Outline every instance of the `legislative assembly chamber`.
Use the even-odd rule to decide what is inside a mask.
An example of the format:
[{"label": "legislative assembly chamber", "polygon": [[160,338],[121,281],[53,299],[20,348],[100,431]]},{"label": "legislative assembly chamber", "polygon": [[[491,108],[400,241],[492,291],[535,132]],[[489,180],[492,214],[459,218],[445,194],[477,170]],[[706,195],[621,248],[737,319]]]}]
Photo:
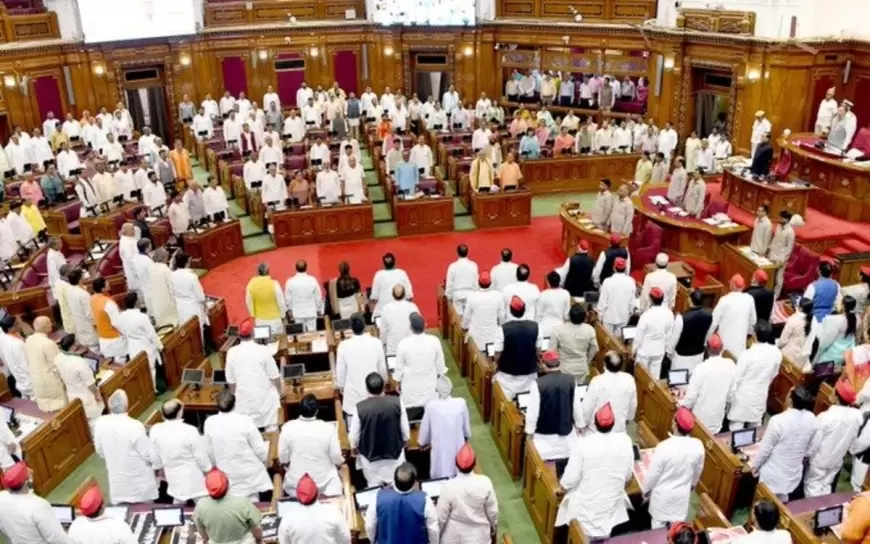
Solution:
[{"label": "legislative assembly chamber", "polygon": [[0,505],[0,544],[350,544],[519,544],[870,543],[870,37],[867,0],[682,0],[0,0]]}]

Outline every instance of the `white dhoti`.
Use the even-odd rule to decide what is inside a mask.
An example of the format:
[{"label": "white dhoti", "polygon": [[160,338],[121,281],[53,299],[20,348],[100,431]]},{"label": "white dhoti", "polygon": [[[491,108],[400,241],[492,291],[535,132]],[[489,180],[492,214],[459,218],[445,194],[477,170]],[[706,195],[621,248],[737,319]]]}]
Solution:
[{"label": "white dhoti", "polygon": [[695,366],[702,362],[704,357],[703,351],[701,354],[689,356],[682,356],[675,353],[671,358],[671,370],[680,370],[685,369],[689,370],[690,374],[694,371]]},{"label": "white dhoti", "polygon": [[354,314],[359,312],[359,305],[357,295],[338,299],[338,312],[341,319],[348,319]]},{"label": "white dhoti", "polygon": [[820,467],[810,463],[805,474],[804,487],[806,497],[817,497],[831,494],[834,481],[842,468],[842,464],[832,468],[828,468]]},{"label": "white dhoti", "polygon": [[647,356],[637,356],[636,359],[637,363],[641,365],[644,369],[648,371],[653,380],[658,380],[661,376],[661,369],[664,355],[651,357]]},{"label": "white dhoti", "polygon": [[123,363],[128,354],[125,338],[121,336],[121,337],[111,339],[99,338],[99,349],[101,354],[106,358],[111,358],[116,361],[114,362]]},{"label": "white dhoti", "polygon": [[140,353],[144,351],[148,360],[152,379],[152,386],[156,389],[156,366],[163,363],[162,362],[159,351],[149,343],[136,340],[131,340],[127,342],[127,349],[130,362]]},{"label": "white dhoti", "polygon": [[312,332],[316,330],[317,317],[294,317],[294,322],[302,324],[305,332]]}]

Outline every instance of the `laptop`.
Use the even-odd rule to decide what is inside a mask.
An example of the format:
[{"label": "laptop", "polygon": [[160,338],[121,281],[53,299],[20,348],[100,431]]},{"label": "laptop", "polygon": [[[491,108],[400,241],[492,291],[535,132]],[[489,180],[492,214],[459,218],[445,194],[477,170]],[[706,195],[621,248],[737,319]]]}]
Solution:
[{"label": "laptop", "polygon": [[814,527],[817,532],[824,529],[828,529],[837,526],[843,522],[844,507],[842,504],[835,506],[821,509],[815,512],[814,517]]},{"label": "laptop", "polygon": [[182,384],[201,385],[204,380],[204,369],[184,369],[182,377]]},{"label": "laptop", "polygon": [[671,388],[679,387],[687,385],[689,381],[689,369],[678,369],[676,370],[670,370],[668,374],[668,386]]},{"label": "laptop", "polygon": [[222,369],[214,369],[212,375],[212,384],[217,386],[218,385],[227,385],[226,371]]},{"label": "laptop", "polygon": [[282,366],[282,379],[286,381],[291,381],[303,378],[305,374],[305,368],[304,364],[286,364]]},{"label": "laptop", "polygon": [[170,528],[184,525],[184,520],[183,509],[180,507],[168,507],[164,508],[154,508],[152,511],[155,526],[159,528]]},{"label": "laptop", "polygon": [[420,483],[421,490],[429,496],[432,501],[436,501],[440,495],[441,489],[444,483],[450,479],[448,478],[436,478],[438,479],[422,480]]},{"label": "laptop", "polygon": [[75,509],[72,505],[52,504],[51,506],[52,512],[61,525],[68,526],[75,520]]},{"label": "laptop", "polygon": [[737,450],[755,444],[757,439],[757,429],[753,428],[751,429],[745,429],[732,432],[731,441],[732,450]]}]

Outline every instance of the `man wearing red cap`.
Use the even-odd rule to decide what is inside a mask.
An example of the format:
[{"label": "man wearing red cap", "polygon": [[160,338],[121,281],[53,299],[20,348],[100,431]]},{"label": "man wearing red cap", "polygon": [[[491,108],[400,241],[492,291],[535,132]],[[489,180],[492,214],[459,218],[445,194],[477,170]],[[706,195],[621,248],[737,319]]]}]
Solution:
[{"label": "man wearing red cap", "polygon": [[758,449],[749,464],[753,474],[784,502],[788,501],[791,494],[796,491],[804,474],[804,460],[815,450],[818,439],[819,427],[814,412],[814,398],[804,386],[796,386],[790,393],[789,404],[785,411],[770,417]]},{"label": "man wearing red cap", "polygon": [[68,536],[70,544],[109,544],[137,542],[129,525],[122,519],[116,517],[105,515],[105,501],[99,486],[95,484],[80,497],[78,507],[81,514],[75,518],[68,530]]},{"label": "man wearing red cap", "polygon": [[611,180],[605,178],[600,181],[599,186],[599,191],[596,195],[596,199],[590,217],[594,225],[602,230],[607,230],[610,224],[610,218],[612,213],[615,197],[611,190]]},{"label": "man wearing red cap", "polygon": [[705,451],[703,444],[699,439],[689,436],[695,424],[694,414],[684,407],[679,407],[675,416],[672,434],[656,446],[642,485],[643,495],[648,496],[650,502],[649,509],[654,529],[663,527],[668,523],[687,521],[691,494],[698,482],[704,465]]},{"label": "man wearing red cap", "polygon": [[272,482],[265,465],[268,457],[269,445],[262,437],[253,421],[250,417],[234,411],[236,400],[235,396],[231,390],[223,390],[217,398],[218,413],[207,418],[205,422],[203,433],[210,459],[214,460],[216,468],[226,474],[232,484],[233,494],[257,500],[261,494],[267,495],[272,489]]},{"label": "man wearing red cap", "polygon": [[438,518],[441,529],[441,544],[488,543],[497,530],[499,507],[492,483],[488,476],[474,473],[476,459],[472,447],[466,443],[455,456],[455,466],[459,469],[459,474],[442,485],[437,507]]},{"label": "man wearing red cap", "polygon": [[605,328],[616,337],[622,339],[622,330],[628,323],[636,307],[637,290],[635,280],[628,274],[627,261],[619,256],[614,262],[614,275],[608,278],[602,283],[596,310]]},{"label": "man wearing red cap", "polygon": [[501,250],[501,261],[497,264],[493,266],[490,272],[493,290],[500,292],[506,286],[515,282],[518,265],[512,261],[513,253],[508,247]]},{"label": "man wearing red cap", "polygon": [[756,315],[758,321],[769,321],[775,300],[774,299],[774,291],[767,288],[768,276],[766,272],[762,269],[756,269],[753,274],[750,287],[745,292],[753,297],[755,303]]},{"label": "man wearing red cap", "polygon": [[278,368],[269,346],[254,342],[254,319],[246,318],[239,326],[240,342],[227,351],[225,368],[227,381],[236,396],[236,409],[237,413],[251,417],[257,427],[276,431],[278,422],[278,412],[281,408],[280,399],[282,382]]},{"label": "man wearing red cap", "polygon": [[707,340],[707,350],[709,357],[697,366],[691,376],[685,397],[680,404],[693,412],[699,421],[713,434],[720,433],[726,412],[726,408],[733,400],[735,392],[736,364],[730,359],[722,356],[723,348],[723,343],[720,337],[715,334]]},{"label": "man wearing red cap", "polygon": [[227,475],[220,470],[214,469],[205,476],[205,486],[209,495],[199,500],[193,514],[193,520],[200,537],[207,542],[248,544],[263,543],[263,536],[261,521],[261,514],[250,499],[237,493],[233,483],[233,493],[229,493],[231,482]]},{"label": "man wearing red cap", "polygon": [[460,244],[457,248],[457,260],[449,265],[446,273],[445,294],[446,298],[454,304],[458,315],[462,315],[468,295],[474,291],[478,282],[478,264],[468,258],[469,251],[468,246],[464,244]]},{"label": "man wearing red cap", "polygon": [[278,531],[278,544],[351,544],[351,533],[345,517],[340,509],[333,503],[318,501],[319,493],[317,484],[308,474],[304,474],[294,486],[296,499],[301,506],[292,508],[291,515],[282,516]]},{"label": "man wearing red cap", "polygon": [[726,350],[736,357],[746,349],[747,337],[752,334],[757,320],[755,309],[755,301],[750,295],[744,292],[745,282],[741,275],[735,274],[730,281],[730,292],[718,300],[713,312],[713,321],[707,335],[708,339],[713,333],[718,333]]},{"label": "man wearing red cap", "polygon": [[586,292],[594,290],[594,284],[592,278],[592,274],[594,267],[594,262],[588,253],[589,247],[588,241],[584,240],[580,240],[575,253],[569,256],[561,267],[555,271],[559,273],[561,280],[561,284],[569,293],[573,297],[583,297]]},{"label": "man wearing red cap", "polygon": [[659,379],[661,372],[661,367],[674,323],[674,317],[671,309],[664,305],[664,292],[658,287],[653,287],[650,291],[648,296],[651,306],[640,316],[636,330],[636,335],[632,343],[632,351],[638,364],[647,370],[654,379]]},{"label": "man wearing red cap", "polygon": [[657,287],[661,290],[664,295],[664,306],[672,310],[674,307],[677,289],[677,279],[675,274],[668,270],[669,258],[667,254],[662,252],[657,255],[655,259],[656,270],[647,274],[644,278],[643,284],[639,300],[639,308],[641,312],[645,311],[650,307],[649,294],[652,288]]},{"label": "man wearing red cap", "polygon": [[501,339],[501,329],[499,324],[505,322],[505,310],[500,292],[492,287],[491,273],[483,270],[478,277],[478,290],[471,292],[467,297],[461,324],[462,328],[467,331],[468,336],[481,351],[485,350],[487,344],[494,344]]},{"label": "man wearing red cap", "polygon": [[768,216],[769,212],[769,207],[763,203],[756,209],[756,217],[751,237],[750,250],[754,253],[762,257],[766,256],[772,239],[772,225]]},{"label": "man wearing red cap", "polygon": [[0,534],[5,535],[11,544],[66,544],[68,539],[49,502],[32,492],[28,483],[30,475],[29,467],[23,462],[19,462],[4,471],[2,478],[3,489],[0,493]]},{"label": "man wearing red cap", "polygon": [[510,305],[512,298],[517,297],[521,299],[525,306],[525,310],[524,319],[537,320],[535,315],[537,303],[540,296],[540,288],[534,283],[529,281],[530,277],[530,270],[529,266],[525,264],[521,264],[517,269],[516,278],[516,282],[508,285],[502,289],[502,293],[507,321],[514,319],[511,314],[507,309]]},{"label": "man wearing red cap", "polygon": [[622,236],[617,233],[610,234],[610,246],[599,254],[592,272],[592,281],[595,286],[601,285],[605,280],[613,275],[615,266],[615,262],[617,258],[621,258],[625,260],[625,270],[631,270],[631,261],[629,251],[627,247],[622,247]]},{"label": "man wearing red cap", "polygon": [[564,498],[560,504],[555,523],[557,527],[567,525],[573,520],[578,520],[587,538],[592,541],[609,537],[613,527],[628,521],[625,497],[625,487],[633,475],[634,460],[632,442],[628,435],[623,432],[614,431],[615,415],[608,402],[595,412],[594,423],[597,432],[579,437],[574,443],[567,465],[559,483],[564,492]]},{"label": "man wearing red cap", "polygon": [[514,295],[509,302],[509,311],[512,319],[502,325],[502,341],[495,344],[495,355],[494,359],[497,369],[495,380],[502,388],[507,398],[513,399],[518,393],[528,391],[532,384],[537,378],[537,367],[541,346],[541,340],[538,324],[526,317],[526,305],[520,297]]},{"label": "man wearing red cap", "polygon": [[582,420],[581,399],[575,395],[576,385],[573,375],[561,372],[558,353],[554,351],[546,351],[541,355],[547,372],[530,385],[525,421],[525,432],[528,438],[532,440],[539,455],[545,460],[559,460],[568,458],[576,435],[574,431],[585,426]]},{"label": "man wearing red cap", "polygon": [[766,410],[770,385],[778,374],[783,357],[781,351],[775,346],[771,324],[767,321],[759,321],[755,328],[756,341],[745,351],[737,357],[737,367],[735,379],[735,393],[728,412],[729,430],[733,431],[751,427],[760,427]]},{"label": "man wearing red cap", "polygon": [[614,199],[613,206],[610,218],[610,232],[624,236],[630,236],[632,232],[634,212],[634,206],[630,197],[630,185],[624,184],[618,188],[618,197]]},{"label": "man wearing red cap", "polygon": [[621,355],[615,351],[608,351],[604,357],[605,372],[596,376],[590,380],[587,393],[582,402],[583,422],[592,429],[596,428],[591,424],[593,416],[600,408],[606,404],[610,405],[610,409],[615,415],[614,432],[624,433],[628,422],[635,419],[637,404],[637,392],[636,383],[632,375],[623,371],[623,363]]},{"label": "man wearing red cap", "polygon": [[[857,316],[867,318],[864,315],[868,307],[868,302],[870,302],[870,265],[865,265],[860,268],[860,282],[855,284],[842,287],[842,293],[843,297],[848,296],[852,296],[857,302],[855,312]],[[864,318],[863,323],[869,323]]]},{"label": "man wearing red cap", "polygon": [[778,299],[783,283],[785,265],[789,260],[795,244],[795,233],[792,224],[793,222],[799,225],[804,223],[799,215],[793,215],[789,210],[781,210],[779,218],[779,224],[774,234],[768,251],[767,258],[778,266],[776,273],[775,284],[775,291],[776,297]]},{"label": "man wearing red cap", "polygon": [[812,444],[807,471],[804,476],[804,490],[807,497],[823,496],[834,492],[834,484],[842,468],[845,457],[857,438],[864,419],[859,409],[855,405],[858,396],[849,381],[841,380],[836,385],[835,394],[838,401],[816,417],[819,430]]}]

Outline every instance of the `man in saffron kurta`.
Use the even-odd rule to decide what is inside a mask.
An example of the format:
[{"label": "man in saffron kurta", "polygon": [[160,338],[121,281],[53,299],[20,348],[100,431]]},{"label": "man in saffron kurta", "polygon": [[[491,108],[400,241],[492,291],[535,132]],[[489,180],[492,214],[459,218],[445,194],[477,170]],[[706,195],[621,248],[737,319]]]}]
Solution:
[{"label": "man in saffron kurta", "polygon": [[170,160],[174,166],[177,178],[180,180],[189,180],[193,179],[193,176],[189,153],[183,146],[180,139],[175,139],[174,149],[169,154]]},{"label": "man in saffron kurta", "polygon": [[54,358],[60,351],[55,343],[47,336],[51,331],[51,322],[46,316],[39,316],[34,321],[33,325],[35,333],[27,338],[24,343],[25,352],[33,388],[33,393],[38,408],[44,412],[52,412],[60,410],[66,405],[67,398],[62,380],[54,364]]},{"label": "man in saffron kurta", "polygon": [[106,285],[105,279],[101,277],[94,278],[92,286],[95,294],[89,299],[99,342],[100,353],[107,358],[114,358],[116,363],[124,363],[127,355],[126,341],[120,332],[120,312],[117,305],[105,291]]}]

